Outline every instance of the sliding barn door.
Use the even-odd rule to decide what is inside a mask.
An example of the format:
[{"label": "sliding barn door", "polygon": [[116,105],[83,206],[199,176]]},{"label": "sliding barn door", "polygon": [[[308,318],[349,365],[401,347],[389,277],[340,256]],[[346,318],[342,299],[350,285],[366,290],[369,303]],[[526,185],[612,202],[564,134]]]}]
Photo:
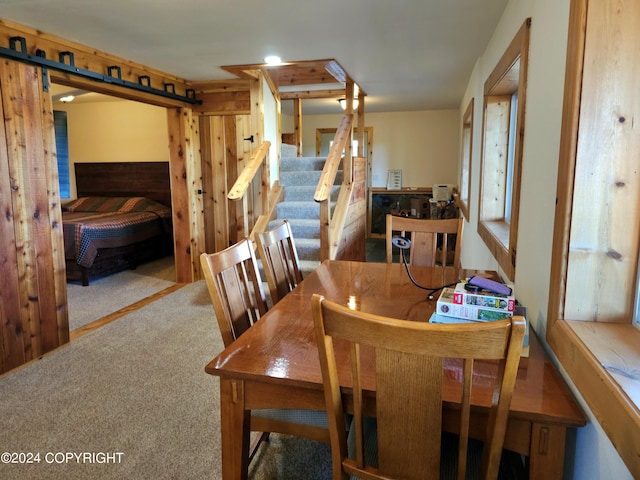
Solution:
[{"label": "sliding barn door", "polygon": [[52,107],[50,94],[43,90],[42,69],[8,60],[2,60],[0,71],[0,110],[5,123],[0,132],[0,277],[0,372],[5,372],[56,348],[69,340],[63,239]]}]

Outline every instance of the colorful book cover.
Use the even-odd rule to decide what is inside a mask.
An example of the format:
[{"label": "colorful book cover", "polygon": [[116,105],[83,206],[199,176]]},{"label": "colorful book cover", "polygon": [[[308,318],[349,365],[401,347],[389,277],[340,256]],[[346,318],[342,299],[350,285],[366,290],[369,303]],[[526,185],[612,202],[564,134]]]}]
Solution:
[{"label": "colorful book cover", "polygon": [[461,282],[456,285],[453,297],[453,303],[460,305],[473,305],[479,307],[487,308],[512,312],[514,311],[516,301],[514,295],[509,296],[497,294],[492,292],[484,291],[477,293],[473,293],[466,290],[464,286],[465,282]]},{"label": "colorful book cover", "polygon": [[455,299],[456,291],[451,288],[444,288],[437,302],[436,311],[437,314],[474,320],[483,321],[489,321],[501,319],[509,317],[514,313],[510,311],[498,309],[470,304],[456,304]]}]

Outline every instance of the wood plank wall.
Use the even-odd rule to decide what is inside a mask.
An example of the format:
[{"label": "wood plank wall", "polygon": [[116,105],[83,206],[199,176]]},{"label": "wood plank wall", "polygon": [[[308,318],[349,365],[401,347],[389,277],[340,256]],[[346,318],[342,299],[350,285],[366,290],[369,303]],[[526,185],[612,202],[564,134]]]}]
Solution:
[{"label": "wood plank wall", "polygon": [[350,202],[344,228],[336,255],[336,259],[343,260],[366,261],[366,208],[367,204],[366,175],[366,159],[363,157],[353,157],[353,175],[352,190]]},{"label": "wood plank wall", "polygon": [[176,258],[176,281],[180,283],[188,283],[202,278],[199,259],[204,243],[204,208],[202,195],[196,193],[202,190],[202,180],[201,163],[199,159],[200,142],[199,127],[197,119],[190,108],[167,109],[169,136],[170,162],[174,239],[174,254]]},{"label": "wood plank wall", "polygon": [[0,71],[0,94],[4,128],[0,133],[0,207],[3,213],[0,230],[0,372],[5,372],[39,356],[69,341],[63,239],[53,123],[53,111],[49,94],[43,91],[41,73],[37,68],[4,59]]},{"label": "wood plank wall", "polygon": [[244,222],[242,205],[238,202],[228,200],[227,195],[235,180],[251,156],[251,143],[245,139],[250,136],[250,115],[201,115],[199,118],[201,134],[202,180],[204,194],[204,211],[205,251],[210,253],[219,251],[235,243],[244,236],[243,231]]}]

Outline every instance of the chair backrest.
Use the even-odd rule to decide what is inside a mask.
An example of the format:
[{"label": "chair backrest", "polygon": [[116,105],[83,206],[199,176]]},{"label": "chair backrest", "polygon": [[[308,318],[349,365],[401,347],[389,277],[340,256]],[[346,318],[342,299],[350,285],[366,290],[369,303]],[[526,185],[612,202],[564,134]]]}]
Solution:
[{"label": "chair backrest", "polygon": [[267,232],[258,232],[257,237],[258,251],[263,265],[273,303],[277,302],[300,283],[303,279],[298,256],[289,222],[285,220]]},{"label": "chair backrest", "polygon": [[[458,478],[463,478],[466,468],[473,361],[483,359],[498,360],[495,390],[482,453],[482,478],[497,478],[511,398],[517,374],[525,327],[523,317],[483,323],[444,325],[393,319],[351,310],[315,294],[312,299],[314,325],[322,371],[331,442],[334,478],[359,477],[364,466],[363,414],[370,406],[366,391],[376,385],[375,409],[377,420],[377,473],[385,477],[368,476],[363,478],[394,478],[413,479],[440,478],[440,447],[442,427],[442,392],[444,358],[462,359],[462,379],[458,465]],[[350,434],[355,434],[355,458],[348,458],[342,399],[337,366],[351,362],[351,384],[342,385],[353,389],[354,425]],[[374,348],[375,378],[361,376],[361,352]],[[339,340],[341,347],[349,345],[349,359],[342,356],[336,361],[333,339]]]},{"label": "chair backrest", "polygon": [[[443,219],[420,219],[408,217],[403,217],[386,214],[386,263],[392,263],[393,253],[393,247],[392,240],[394,235],[399,235],[411,241],[408,263],[414,265],[432,266],[449,264],[456,267],[460,267],[460,253],[462,244],[463,218]],[[447,263],[448,253],[451,249],[452,241],[456,241],[453,250],[453,258]]]},{"label": "chair backrest", "polygon": [[252,241],[248,239],[244,239],[221,251],[211,254],[203,253],[200,257],[201,264],[220,330],[225,346],[229,345],[256,322],[268,309]]}]

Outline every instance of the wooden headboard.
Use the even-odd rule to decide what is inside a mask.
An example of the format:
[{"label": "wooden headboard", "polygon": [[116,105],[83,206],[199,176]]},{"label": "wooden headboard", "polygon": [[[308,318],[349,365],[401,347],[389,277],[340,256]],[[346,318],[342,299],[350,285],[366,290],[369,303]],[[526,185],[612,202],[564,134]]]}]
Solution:
[{"label": "wooden headboard", "polygon": [[74,163],[76,181],[77,197],[89,196],[138,196],[150,198],[171,208],[171,196],[169,166],[168,162],[112,162],[107,163]]}]

